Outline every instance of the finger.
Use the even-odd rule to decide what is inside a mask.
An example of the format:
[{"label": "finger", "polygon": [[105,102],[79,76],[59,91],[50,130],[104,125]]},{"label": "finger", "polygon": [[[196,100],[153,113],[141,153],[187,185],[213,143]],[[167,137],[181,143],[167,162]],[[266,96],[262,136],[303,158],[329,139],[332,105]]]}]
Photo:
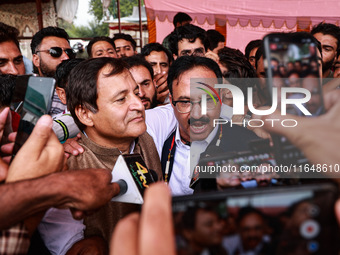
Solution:
[{"label": "finger", "polygon": [[6,123],[7,117],[9,112],[9,108],[7,107],[3,109],[0,113],[0,130],[4,130],[3,129]]},{"label": "finger", "polygon": [[[288,139],[293,140],[298,136],[299,136],[301,128],[302,130],[304,125],[301,125],[302,122],[306,124],[306,120],[308,123],[308,118],[305,118],[287,114],[287,115],[282,116],[280,112],[276,110],[273,114],[266,116],[261,116],[261,118],[264,122],[263,128],[267,131],[271,133],[274,133],[282,135],[287,137]],[[295,123],[299,123],[294,127],[288,127],[284,125],[279,125],[276,123],[283,123],[281,122],[287,119],[289,119],[295,121]]]},{"label": "finger", "polygon": [[73,218],[76,220],[80,220],[84,218],[85,216],[84,212],[81,211],[74,208],[70,208],[71,213]]},{"label": "finger", "polygon": [[335,205],[335,214],[339,225],[340,223],[340,199],[338,200],[337,201]]},{"label": "finger", "polygon": [[[157,183],[150,186],[150,188],[146,190],[144,203],[141,216],[139,239],[139,248],[140,254],[145,255],[155,254],[174,255],[175,253],[175,243],[172,217],[171,202],[171,197],[169,189],[164,183]],[[162,239],[158,239],[161,235]],[[156,242],[153,240],[160,240]]]},{"label": "finger", "polygon": [[340,93],[340,91],[336,90],[332,90],[334,91],[325,94],[324,97],[324,105],[326,110],[329,110],[334,105],[339,103]]},{"label": "finger", "polygon": [[[111,255],[138,255],[138,228],[139,216],[137,213],[133,213],[124,218],[120,220],[116,227],[111,239],[110,252]],[[152,241],[155,242],[156,238]],[[155,253],[149,253],[152,254],[157,254]]]},{"label": "finger", "polygon": [[159,84],[163,84],[167,79],[168,74],[165,72],[163,72],[158,78],[157,76],[155,80],[157,85]]},{"label": "finger", "polygon": [[9,141],[14,143],[17,135],[17,132],[13,132],[9,134],[8,139]]},{"label": "finger", "polygon": [[5,162],[0,158],[0,182],[4,181],[6,179],[8,170],[8,164]]},{"label": "finger", "polygon": [[51,136],[53,123],[51,117],[47,115],[44,115],[39,119],[34,128],[31,134],[28,139],[25,143],[22,149],[26,148],[30,150],[30,155],[34,157],[39,158],[41,153]]},{"label": "finger", "polygon": [[63,144],[64,148],[64,152],[71,154],[75,156],[79,155],[79,153],[83,153],[84,151],[84,150],[79,144],[77,141],[78,139],[78,137],[69,139]]},{"label": "finger", "polygon": [[3,157],[2,159],[5,163],[9,165],[11,161],[11,158],[13,157],[9,156],[5,156],[7,157]]},{"label": "finger", "polygon": [[7,106],[5,109],[0,112],[0,139],[2,136],[6,125],[7,117],[9,112],[9,108]]},{"label": "finger", "polygon": [[11,155],[13,151],[14,145],[14,143],[10,143],[6,144],[2,146],[1,147],[1,151],[5,154]]}]

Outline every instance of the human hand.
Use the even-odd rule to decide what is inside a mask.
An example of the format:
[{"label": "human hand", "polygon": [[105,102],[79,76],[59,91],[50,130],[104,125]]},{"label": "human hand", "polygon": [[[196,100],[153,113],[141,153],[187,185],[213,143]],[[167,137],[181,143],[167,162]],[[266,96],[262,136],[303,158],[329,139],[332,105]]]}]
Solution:
[{"label": "human hand", "polygon": [[50,116],[44,114],[38,121],[32,133],[19,151],[10,165],[7,177],[5,182],[12,182],[20,180],[35,178],[55,172],[60,171],[62,168],[64,161],[63,147],[62,146],[55,135],[52,130],[52,120]]},{"label": "human hand", "polygon": [[102,206],[111,200],[111,198],[119,194],[120,190],[118,183],[111,183],[112,178],[111,171],[104,169],[82,169],[80,170],[72,170],[63,172],[58,174],[60,176],[58,180],[63,187],[61,196],[67,199],[62,199],[55,207],[63,209],[64,208],[70,208],[74,218],[77,219],[81,219],[86,214]]},{"label": "human hand", "polygon": [[71,155],[77,156],[79,154],[83,153],[84,151],[83,147],[80,146],[78,142],[78,141],[81,137],[81,135],[79,132],[76,137],[68,139],[67,139],[63,145],[64,147],[65,157],[67,158]]},{"label": "human hand", "polygon": [[169,90],[167,84],[167,79],[168,75],[164,70],[162,73],[155,75],[154,80],[157,92],[157,101],[160,103],[164,103],[165,100],[169,93]]},{"label": "human hand", "polygon": [[[340,142],[340,138],[339,134],[340,130],[340,120],[339,116],[340,108],[340,91],[334,91],[331,93],[326,94],[324,99],[325,107],[328,111],[328,112],[318,117],[301,117],[293,115],[288,115],[283,116],[277,111],[270,115],[261,117],[264,122],[264,127],[267,131],[288,137],[289,141],[302,150],[305,156],[314,164],[339,164],[339,156],[338,149]],[[285,119],[294,119],[299,124],[295,127],[285,127],[281,125],[274,125],[269,121],[265,121],[265,119],[277,119],[276,123]]]},{"label": "human hand", "polygon": [[158,254],[169,255],[175,255],[175,244],[173,224],[171,205],[171,196],[168,187],[163,183],[156,183],[151,185],[149,189],[146,190],[144,198],[144,203],[141,215],[137,214],[138,213],[131,214],[119,221],[118,225],[116,227],[111,240],[111,255],[121,254],[122,255],[154,255]]},{"label": "human hand", "polygon": [[205,57],[209,58],[213,60],[218,63],[219,62],[219,58],[217,54],[211,51],[208,51],[205,55]]}]

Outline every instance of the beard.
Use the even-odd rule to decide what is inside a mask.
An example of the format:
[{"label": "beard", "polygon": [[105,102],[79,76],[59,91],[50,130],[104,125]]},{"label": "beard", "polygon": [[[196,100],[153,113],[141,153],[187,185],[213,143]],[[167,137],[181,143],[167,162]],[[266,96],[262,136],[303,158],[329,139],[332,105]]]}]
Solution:
[{"label": "beard", "polygon": [[157,93],[156,90],[153,96],[150,101],[151,104],[150,109],[154,108],[158,105],[157,98]]},{"label": "beard", "polygon": [[50,77],[54,78],[55,76],[55,74],[56,70],[53,70],[47,66],[47,65],[40,57],[40,70],[44,78],[45,77]]}]

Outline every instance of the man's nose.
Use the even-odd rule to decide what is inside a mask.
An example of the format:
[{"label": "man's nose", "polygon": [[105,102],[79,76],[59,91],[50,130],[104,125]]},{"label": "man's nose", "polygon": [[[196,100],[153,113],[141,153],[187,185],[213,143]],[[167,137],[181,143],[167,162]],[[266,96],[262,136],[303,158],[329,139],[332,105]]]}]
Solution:
[{"label": "man's nose", "polygon": [[121,57],[126,56],[126,53],[124,49],[122,48],[120,51],[120,55]]},{"label": "man's nose", "polygon": [[19,72],[17,68],[13,62],[9,62],[3,72],[5,74],[18,75],[19,73]]},{"label": "man's nose", "polygon": [[195,119],[198,119],[202,117],[201,104],[201,102],[194,102],[196,103],[192,103],[191,109],[190,116]]},{"label": "man's nose", "polygon": [[145,96],[145,91],[142,85],[141,87],[139,84],[138,88],[139,86],[139,91],[138,95],[141,99],[142,98]]},{"label": "man's nose", "polygon": [[66,54],[64,50],[63,49],[63,53],[61,57],[59,58],[63,61],[64,60],[70,59],[70,57]]},{"label": "man's nose", "polygon": [[145,109],[140,97],[135,95],[134,95],[132,99],[131,100],[130,106],[130,110],[136,110],[141,111]]},{"label": "man's nose", "polygon": [[161,68],[159,64],[158,64],[154,66],[154,75],[160,74],[161,72]]}]

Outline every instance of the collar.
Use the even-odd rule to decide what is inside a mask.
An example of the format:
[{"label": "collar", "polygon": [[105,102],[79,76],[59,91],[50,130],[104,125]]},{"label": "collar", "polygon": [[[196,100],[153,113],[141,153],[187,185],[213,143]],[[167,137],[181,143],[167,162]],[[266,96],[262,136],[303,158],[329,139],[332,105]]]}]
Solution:
[{"label": "collar", "polygon": [[[215,127],[205,140],[198,141],[194,141],[193,143],[198,144],[206,144],[206,146],[210,144],[212,142],[216,135],[218,130],[219,130],[219,125],[216,125]],[[183,143],[181,139],[179,127],[179,125],[177,124],[175,137],[175,141],[178,147],[180,144],[184,146],[190,147],[190,146]]]},{"label": "collar", "polygon": [[[81,133],[81,135],[82,143],[86,146],[92,151],[96,154],[101,155],[111,155],[122,154],[118,148],[111,148],[102,146],[97,144],[89,138],[85,132]],[[133,154],[133,153],[135,149],[137,138],[131,143],[130,148],[129,154]]]}]

